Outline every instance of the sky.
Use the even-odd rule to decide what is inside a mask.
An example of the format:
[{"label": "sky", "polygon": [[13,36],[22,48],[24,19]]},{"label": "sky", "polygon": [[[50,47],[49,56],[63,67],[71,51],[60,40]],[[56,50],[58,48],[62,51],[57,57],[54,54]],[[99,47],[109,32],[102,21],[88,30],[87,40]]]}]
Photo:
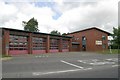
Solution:
[{"label": "sky", "polygon": [[22,22],[23,21],[27,21],[34,17],[38,22],[38,25],[40,32],[45,33],[49,33],[53,30],[57,30],[62,33],[68,33],[77,31],[82,30],[87,28],[96,27],[112,33],[113,27],[118,27],[118,1],[120,0],[22,0],[0,0],[0,27],[3,27],[17,29],[23,30],[24,28]]}]

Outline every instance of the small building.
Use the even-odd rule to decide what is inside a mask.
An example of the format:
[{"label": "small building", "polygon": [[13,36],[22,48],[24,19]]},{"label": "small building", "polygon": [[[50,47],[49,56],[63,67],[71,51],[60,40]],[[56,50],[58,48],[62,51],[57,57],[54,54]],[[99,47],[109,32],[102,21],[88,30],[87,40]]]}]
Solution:
[{"label": "small building", "polygon": [[108,49],[108,37],[110,34],[110,33],[95,27],[91,27],[93,28],[90,28],[79,31],[73,32],[66,35],[74,37],[72,39],[72,51],[99,51]]},{"label": "small building", "polygon": [[20,30],[13,29],[7,28],[2,28],[0,29],[1,33],[0,38],[0,42],[2,45],[2,54],[8,55],[25,54],[33,54],[48,53],[63,52],[69,52],[71,47],[71,38],[73,37],[67,36],[55,35],[44,33],[36,32],[32,32]]}]

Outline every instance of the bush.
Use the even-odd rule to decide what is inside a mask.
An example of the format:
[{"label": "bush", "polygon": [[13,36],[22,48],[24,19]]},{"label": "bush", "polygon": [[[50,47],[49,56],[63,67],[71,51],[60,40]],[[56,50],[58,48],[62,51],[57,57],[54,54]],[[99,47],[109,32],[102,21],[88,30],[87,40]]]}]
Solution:
[{"label": "bush", "polygon": [[[115,45],[111,45],[111,49],[118,49],[118,46]],[[110,50],[110,45],[109,48]],[[120,50],[120,47],[119,48]]]}]

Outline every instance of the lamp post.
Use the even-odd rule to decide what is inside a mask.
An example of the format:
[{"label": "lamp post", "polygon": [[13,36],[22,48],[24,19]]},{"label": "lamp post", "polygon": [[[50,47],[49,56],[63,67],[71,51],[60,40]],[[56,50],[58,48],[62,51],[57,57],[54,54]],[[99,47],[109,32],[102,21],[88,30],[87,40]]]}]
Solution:
[{"label": "lamp post", "polygon": [[110,53],[112,53],[111,46],[111,40],[109,40],[108,47],[109,45]]}]

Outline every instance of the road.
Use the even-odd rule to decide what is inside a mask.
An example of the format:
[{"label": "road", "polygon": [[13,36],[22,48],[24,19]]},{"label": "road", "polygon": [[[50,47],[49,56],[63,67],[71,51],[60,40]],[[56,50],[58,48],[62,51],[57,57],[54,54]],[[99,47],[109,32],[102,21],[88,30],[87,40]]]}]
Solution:
[{"label": "road", "polygon": [[118,55],[116,54],[101,54],[89,52],[67,52],[65,53],[49,53],[43,54],[25,55],[13,56],[13,58],[9,60],[2,61],[2,77],[5,78],[118,78]]}]

